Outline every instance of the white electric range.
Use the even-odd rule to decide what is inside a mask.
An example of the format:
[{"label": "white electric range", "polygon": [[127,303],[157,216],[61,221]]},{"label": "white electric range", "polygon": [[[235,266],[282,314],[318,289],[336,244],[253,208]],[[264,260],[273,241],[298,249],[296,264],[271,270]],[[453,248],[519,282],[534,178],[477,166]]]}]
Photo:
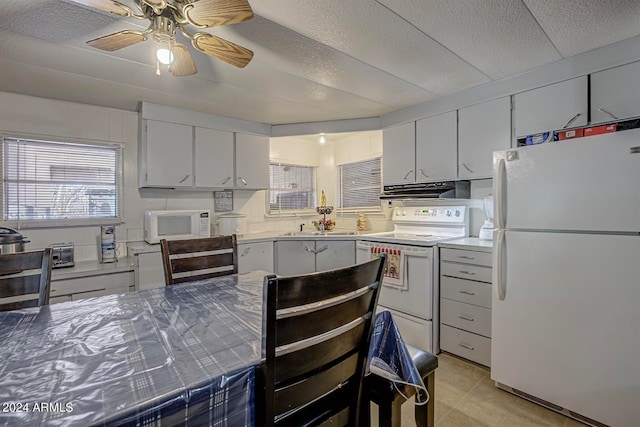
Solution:
[{"label": "white electric range", "polygon": [[379,253],[383,252],[389,255],[379,301],[379,310],[387,309],[391,312],[405,342],[435,354],[439,352],[439,254],[437,243],[442,241],[469,236],[468,210],[466,206],[425,206],[423,207],[395,207],[393,214],[394,230],[390,232],[376,233],[361,236],[357,244],[356,258],[359,263],[367,260]]}]

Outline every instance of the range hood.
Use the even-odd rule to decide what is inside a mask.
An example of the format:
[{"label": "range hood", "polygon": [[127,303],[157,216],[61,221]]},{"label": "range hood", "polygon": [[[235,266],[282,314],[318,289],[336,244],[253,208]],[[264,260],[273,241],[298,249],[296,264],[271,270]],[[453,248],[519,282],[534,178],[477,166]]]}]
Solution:
[{"label": "range hood", "polygon": [[426,183],[413,183],[390,185],[385,185],[383,193],[380,195],[380,199],[418,199],[429,198],[466,199],[470,198],[470,181],[466,180],[450,181]]}]

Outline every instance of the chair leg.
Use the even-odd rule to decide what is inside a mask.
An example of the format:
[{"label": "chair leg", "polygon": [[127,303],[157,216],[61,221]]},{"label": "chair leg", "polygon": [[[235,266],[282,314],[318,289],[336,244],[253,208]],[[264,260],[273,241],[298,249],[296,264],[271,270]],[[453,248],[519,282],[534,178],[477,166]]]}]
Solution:
[{"label": "chair leg", "polygon": [[386,402],[383,404],[379,405],[379,427],[401,427],[401,406],[404,400],[398,399],[394,399],[394,402]]},{"label": "chair leg", "polygon": [[417,427],[433,427],[435,419],[435,371],[433,371],[423,379],[429,395],[429,400],[426,405],[416,406],[415,409],[415,418]]}]

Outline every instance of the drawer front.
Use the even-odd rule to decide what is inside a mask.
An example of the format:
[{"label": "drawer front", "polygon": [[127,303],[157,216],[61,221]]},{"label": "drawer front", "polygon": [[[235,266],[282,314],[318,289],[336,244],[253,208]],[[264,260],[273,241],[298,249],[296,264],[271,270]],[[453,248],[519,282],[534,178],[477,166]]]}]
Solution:
[{"label": "drawer front", "polygon": [[112,289],[132,286],[134,282],[133,272],[121,272],[109,274],[68,279],[57,281],[52,281],[50,295],[53,297],[64,295],[108,289]]},{"label": "drawer front", "polygon": [[486,366],[490,366],[491,356],[491,339],[445,325],[442,324],[440,334],[440,344],[441,349],[450,353],[455,354],[475,362]]},{"label": "drawer front", "polygon": [[456,277],[466,279],[491,283],[492,279],[492,269],[488,267],[448,262],[441,262],[441,274],[447,276]]},{"label": "drawer front", "polygon": [[440,248],[440,254],[441,260],[471,264],[489,267],[492,267],[492,254],[488,252],[479,252],[467,250],[444,248]]},{"label": "drawer front", "polygon": [[483,307],[490,309],[492,300],[492,285],[489,283],[467,280],[445,276],[442,276],[440,280],[440,287],[441,297]]},{"label": "drawer front", "polygon": [[491,338],[491,310],[486,308],[441,298],[441,323]]}]

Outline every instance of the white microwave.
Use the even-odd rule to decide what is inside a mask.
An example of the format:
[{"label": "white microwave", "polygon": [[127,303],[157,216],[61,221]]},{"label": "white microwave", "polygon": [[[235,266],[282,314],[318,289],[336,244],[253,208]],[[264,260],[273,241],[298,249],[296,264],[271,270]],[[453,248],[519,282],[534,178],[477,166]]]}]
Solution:
[{"label": "white microwave", "polygon": [[146,242],[153,244],[159,243],[161,239],[171,240],[175,240],[210,237],[210,210],[151,210],[145,212],[144,225],[144,238]]}]

